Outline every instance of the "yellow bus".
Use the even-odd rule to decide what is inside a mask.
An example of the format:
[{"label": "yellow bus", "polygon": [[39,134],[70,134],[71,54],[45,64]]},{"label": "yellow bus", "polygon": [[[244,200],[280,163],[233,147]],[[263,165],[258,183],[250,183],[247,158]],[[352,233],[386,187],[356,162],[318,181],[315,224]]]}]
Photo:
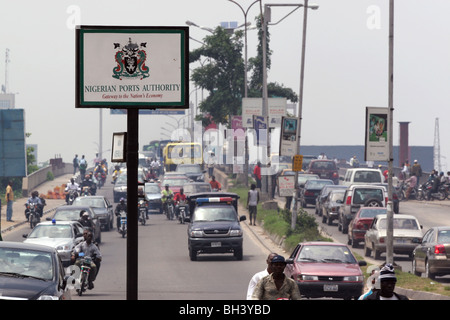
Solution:
[{"label": "yellow bus", "polygon": [[200,143],[190,142],[173,142],[167,144],[164,148],[163,152],[163,156],[164,164],[166,171],[175,171],[177,164],[198,164],[202,167],[203,158],[202,151],[202,147]]}]

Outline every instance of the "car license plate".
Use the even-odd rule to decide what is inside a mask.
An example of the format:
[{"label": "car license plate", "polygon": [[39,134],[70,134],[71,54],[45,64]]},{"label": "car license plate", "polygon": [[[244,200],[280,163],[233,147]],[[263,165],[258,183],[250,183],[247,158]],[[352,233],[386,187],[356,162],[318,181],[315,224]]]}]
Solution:
[{"label": "car license plate", "polygon": [[394,242],[395,243],[401,244],[408,243],[408,240],[404,239],[395,239]]},{"label": "car license plate", "polygon": [[326,292],[337,292],[338,290],[338,285],[324,285],[323,289],[325,293]]},{"label": "car license plate", "polygon": [[221,247],[221,242],[212,242],[211,245],[211,247]]}]

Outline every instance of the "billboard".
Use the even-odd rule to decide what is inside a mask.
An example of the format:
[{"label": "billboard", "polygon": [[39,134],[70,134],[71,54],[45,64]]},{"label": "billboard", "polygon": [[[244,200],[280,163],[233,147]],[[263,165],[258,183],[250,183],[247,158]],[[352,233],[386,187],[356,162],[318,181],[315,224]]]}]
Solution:
[{"label": "billboard", "polygon": [[26,177],[26,157],[25,136],[24,113],[24,109],[5,109],[0,111],[0,177]]},{"label": "billboard", "polygon": [[83,108],[97,107],[126,109],[130,108],[149,109],[179,108],[184,109],[189,108],[189,82],[188,75],[189,31],[188,27],[135,27],[77,26],[76,33],[76,108]]}]

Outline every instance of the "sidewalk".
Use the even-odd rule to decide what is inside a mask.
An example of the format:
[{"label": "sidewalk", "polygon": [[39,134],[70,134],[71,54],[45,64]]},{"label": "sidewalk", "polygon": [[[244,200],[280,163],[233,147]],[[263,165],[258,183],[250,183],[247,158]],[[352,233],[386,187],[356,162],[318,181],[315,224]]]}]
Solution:
[{"label": "sidewalk", "polygon": [[[13,206],[12,221],[6,221],[6,205],[2,203],[4,203],[4,199],[2,199],[1,214],[1,226],[0,224],[2,234],[22,224],[27,223],[26,218],[24,213],[25,209],[25,204],[29,198],[25,197],[21,197],[14,200]],[[49,191],[53,192],[56,187],[60,187],[64,184],[67,184],[72,176],[71,174],[66,174],[55,178],[51,181],[47,181],[35,188],[36,191],[47,196],[48,192]],[[48,213],[53,211],[59,206],[65,204],[65,199],[52,199],[46,198],[46,205],[44,208],[44,216]]]}]

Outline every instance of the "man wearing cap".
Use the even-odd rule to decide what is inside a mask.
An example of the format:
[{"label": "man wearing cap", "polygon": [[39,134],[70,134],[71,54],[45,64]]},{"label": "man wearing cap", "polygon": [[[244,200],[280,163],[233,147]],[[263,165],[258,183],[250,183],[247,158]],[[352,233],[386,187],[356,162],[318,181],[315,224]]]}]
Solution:
[{"label": "man wearing cap", "polygon": [[256,286],[252,295],[252,300],[300,300],[301,296],[296,282],[292,279],[285,276],[284,271],[286,264],[286,262],[283,256],[277,255],[272,259],[271,266],[272,273],[262,278]]},{"label": "man wearing cap", "polygon": [[272,273],[271,263],[274,257],[278,255],[277,253],[270,253],[266,260],[267,266],[267,268],[255,274],[251,279],[248,286],[247,296],[247,300],[251,300],[253,292],[258,282],[264,277]]},{"label": "man wearing cap", "polygon": [[395,286],[397,280],[395,274],[394,268],[392,264],[387,264],[380,270],[378,278],[380,285],[380,290],[377,290],[368,296],[363,299],[366,300],[410,300],[405,296],[394,292]]}]

